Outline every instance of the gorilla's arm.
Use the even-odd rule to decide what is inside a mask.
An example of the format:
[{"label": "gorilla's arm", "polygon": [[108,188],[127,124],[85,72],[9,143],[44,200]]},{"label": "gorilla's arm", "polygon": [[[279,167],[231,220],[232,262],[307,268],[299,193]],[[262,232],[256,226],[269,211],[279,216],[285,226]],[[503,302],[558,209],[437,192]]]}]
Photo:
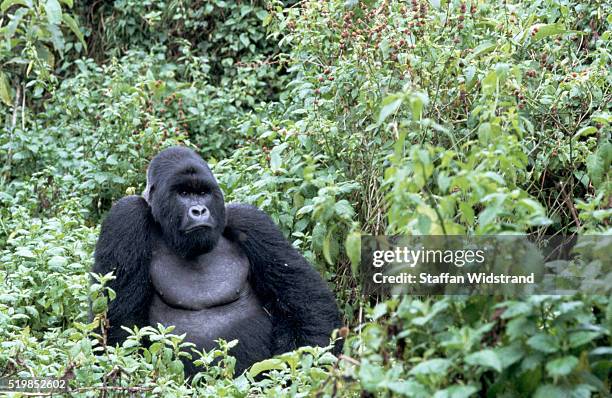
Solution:
[{"label": "gorilla's arm", "polygon": [[121,325],[129,326],[134,325],[145,326],[148,318],[147,306],[151,299],[152,287],[149,276],[149,265],[152,254],[151,233],[154,223],[147,203],[141,196],[126,196],[114,204],[102,225],[100,236],[95,249],[95,261],[93,272],[103,274],[113,271],[116,278],[108,284],[116,293],[116,298],[110,302],[108,311],[110,326],[108,337],[109,344],[113,344],[123,341],[128,333],[121,329]]},{"label": "gorilla's arm", "polygon": [[227,223],[225,233],[227,237],[238,243],[245,252],[251,263],[251,280],[256,291],[263,299],[273,301],[274,338],[273,347],[274,354],[285,352],[304,345],[319,346],[328,346],[332,330],[341,326],[339,313],[333,294],[318,273],[294,247],[286,240],[281,232],[267,214],[253,206],[238,204],[231,204],[226,207]]}]

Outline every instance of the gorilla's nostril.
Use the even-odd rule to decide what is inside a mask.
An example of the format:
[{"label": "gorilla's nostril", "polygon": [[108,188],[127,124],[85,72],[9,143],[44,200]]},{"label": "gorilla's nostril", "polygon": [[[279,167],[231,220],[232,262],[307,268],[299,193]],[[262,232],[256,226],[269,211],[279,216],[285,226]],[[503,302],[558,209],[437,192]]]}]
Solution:
[{"label": "gorilla's nostril", "polygon": [[189,210],[191,217],[196,218],[200,218],[204,216],[208,213],[208,209],[204,206],[192,206]]}]

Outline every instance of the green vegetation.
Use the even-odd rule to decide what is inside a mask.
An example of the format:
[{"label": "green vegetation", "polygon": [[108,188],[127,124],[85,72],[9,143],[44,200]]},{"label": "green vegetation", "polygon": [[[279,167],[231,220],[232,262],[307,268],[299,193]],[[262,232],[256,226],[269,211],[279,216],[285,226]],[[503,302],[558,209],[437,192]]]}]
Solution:
[{"label": "green vegetation", "polygon": [[[609,234],[612,216],[611,69],[612,6],[607,0],[579,1],[389,0],[273,1],[117,0],[113,1],[3,0],[0,11],[0,375],[68,378],[75,396],[126,396],[127,392],[168,397],[248,395],[462,397],[609,397],[612,359],[612,301],[608,295],[538,296],[509,301],[502,297],[397,298],[379,303],[361,295],[356,277],[360,233],[379,234]],[[143,191],[147,161],[160,149],[180,143],[196,147],[211,164],[228,201],[248,202],[265,210],[333,286],[349,329],[344,355],[338,359],[324,349],[305,348],[257,364],[246,374],[232,379],[233,363],[226,355],[229,342],[216,351],[194,355],[206,369],[191,383],[185,383],[178,351],[185,343],[168,328],[138,330],[121,348],[102,345],[88,320],[88,300],[92,297],[99,321],[107,304],[101,295],[104,279],[89,288],[89,274],[100,221],[113,202],[126,194]],[[612,286],[609,253],[602,252],[598,267],[589,270]],[[145,336],[155,343],[146,349],[139,343]],[[253,378],[266,370],[269,377]]]}]

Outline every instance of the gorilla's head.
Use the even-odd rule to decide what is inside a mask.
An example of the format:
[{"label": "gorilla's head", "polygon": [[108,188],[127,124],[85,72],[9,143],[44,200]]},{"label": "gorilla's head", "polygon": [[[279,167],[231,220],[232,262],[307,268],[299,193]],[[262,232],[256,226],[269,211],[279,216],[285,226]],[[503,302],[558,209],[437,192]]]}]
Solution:
[{"label": "gorilla's head", "polygon": [[207,163],[192,150],[184,147],[174,147],[162,151],[152,159],[147,171],[147,186],[142,196],[150,205],[154,219],[160,225],[163,237],[166,242],[175,252],[184,257],[192,257],[212,250],[217,243],[225,227],[225,207],[223,195]]}]

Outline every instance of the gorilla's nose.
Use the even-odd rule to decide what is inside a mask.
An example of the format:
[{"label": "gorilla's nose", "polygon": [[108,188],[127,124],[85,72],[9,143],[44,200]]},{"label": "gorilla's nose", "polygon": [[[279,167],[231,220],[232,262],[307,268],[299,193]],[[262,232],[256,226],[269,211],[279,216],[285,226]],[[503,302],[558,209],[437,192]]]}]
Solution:
[{"label": "gorilla's nose", "polygon": [[200,205],[196,205],[189,208],[189,214],[192,219],[199,221],[207,220],[209,217],[209,211],[206,206]]}]

